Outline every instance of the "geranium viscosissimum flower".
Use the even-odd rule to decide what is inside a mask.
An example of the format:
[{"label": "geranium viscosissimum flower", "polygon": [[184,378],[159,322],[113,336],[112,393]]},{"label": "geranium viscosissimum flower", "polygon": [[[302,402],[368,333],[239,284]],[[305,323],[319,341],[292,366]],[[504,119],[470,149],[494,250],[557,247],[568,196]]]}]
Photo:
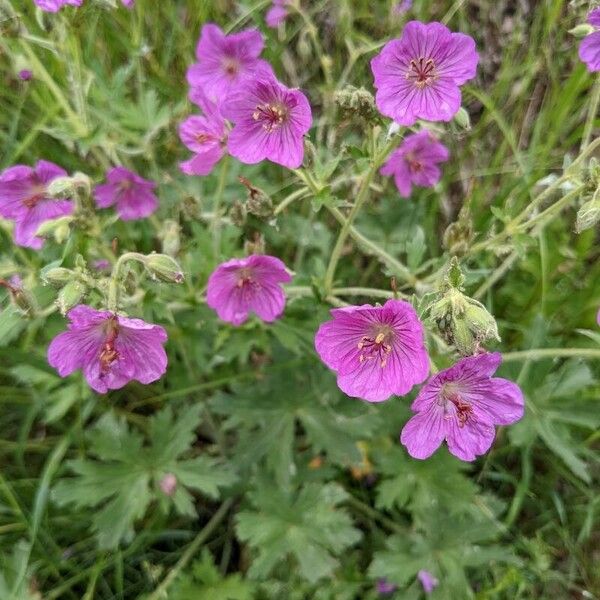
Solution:
[{"label": "geranium viscosissimum flower", "polygon": [[388,582],[386,578],[382,578],[377,580],[376,589],[377,593],[381,596],[388,596],[394,593],[399,587],[394,584]]},{"label": "geranium viscosissimum flower", "polygon": [[309,103],[305,95],[297,89],[288,88],[272,77],[263,77],[246,81],[224,101],[221,110],[222,115],[233,122],[235,126],[229,135],[228,148],[230,154],[244,163],[254,164],[266,159],[289,168],[298,168],[302,163],[304,155],[304,147],[303,136],[312,126],[312,115]]},{"label": "geranium viscosissimum flower", "polygon": [[395,182],[401,196],[406,198],[410,196],[413,185],[424,187],[432,187],[441,179],[441,171],[438,164],[447,161],[449,157],[448,149],[441,143],[428,131],[423,131],[407,136],[403,142],[390,156],[379,172],[383,175],[394,176]]},{"label": "geranium viscosissimum flower", "polygon": [[101,394],[111,389],[119,389],[134,379],[146,385],[155,381],[165,373],[167,365],[167,357],[163,346],[167,339],[167,334],[163,328],[136,318],[128,318],[109,311],[100,311],[85,305],[78,305],[69,311],[67,315],[70,322],[67,330],[53,339],[48,349],[48,363],[56,369],[61,377],[66,377],[77,369],[81,369],[90,387]]},{"label": "geranium viscosissimum flower", "polygon": [[430,594],[439,584],[438,580],[427,570],[418,570],[417,576],[426,594]]},{"label": "geranium viscosissimum flower", "polygon": [[250,312],[254,313],[265,322],[272,322],[282,315],[285,305],[285,294],[280,284],[291,281],[291,277],[282,261],[276,257],[265,255],[251,255],[245,258],[232,259],[218,266],[209,277],[207,291],[207,305],[216,311],[220,319],[238,326],[246,321]]},{"label": "geranium viscosissimum flower", "polygon": [[[581,61],[585,63],[589,72],[596,72],[600,71],[600,29],[586,36],[581,42],[579,48],[579,56]],[[589,13],[587,22],[596,28],[600,28],[600,7]]]},{"label": "geranium viscosissimum flower", "polygon": [[427,24],[416,21],[407,23],[400,38],[388,42],[377,56],[372,59],[371,64],[376,91],[376,104],[380,111],[400,124],[407,126],[413,125],[417,119],[432,121],[450,121],[459,109],[461,104],[460,86],[475,76],[478,59],[474,41],[470,36],[460,33],[453,33],[441,23],[434,22]]},{"label": "geranium viscosissimum flower", "polygon": [[46,12],[56,12],[60,10],[63,6],[74,6],[78,7],[82,5],[83,0],[34,0],[34,3],[42,10]]},{"label": "geranium viscosissimum flower", "polygon": [[105,208],[115,205],[118,215],[123,220],[132,220],[144,218],[153,213],[158,208],[158,199],[155,194],[156,183],[145,179],[124,167],[119,166],[111,169],[107,174],[107,183],[95,186],[94,193],[96,204],[99,208]]},{"label": "geranium viscosissimum flower", "polygon": [[181,140],[194,154],[193,158],[179,164],[182,172],[188,175],[207,175],[212,171],[215,165],[226,152],[226,148],[228,132],[228,125],[221,115],[218,104],[209,99],[199,87],[191,91],[189,96],[191,101],[198,105],[202,111],[203,115],[192,115],[182,122],[179,127],[179,136]]},{"label": "geranium viscosissimum flower", "polygon": [[407,12],[412,8],[413,0],[403,0],[397,3],[393,8],[393,12],[397,15],[401,15]]},{"label": "geranium viscosissimum flower", "polygon": [[332,309],[331,314],[333,319],[321,324],[315,338],[315,348],[321,359],[328,367],[337,372],[337,385],[347,395],[373,402],[385,401],[392,395],[405,395],[414,385],[424,382],[429,372],[429,360],[424,344],[424,330],[415,310],[408,302],[390,299],[382,306],[363,305]]},{"label": "geranium viscosissimum flower", "polygon": [[501,353],[485,353],[461,359],[451,367],[436,374],[423,386],[411,407],[416,413],[402,429],[401,440],[413,458],[424,459],[432,455],[445,439],[450,452],[462,460],[471,461],[488,451],[495,437],[495,425],[509,425],[521,419],[524,412],[524,401],[522,392],[516,384],[506,379],[492,377],[502,361]]},{"label": "geranium viscosissimum flower", "polygon": [[284,22],[288,15],[288,10],[286,7],[290,4],[290,0],[273,0],[272,5],[269,9],[266,15],[266,23],[268,27],[273,28],[277,28],[280,24]]},{"label": "geranium viscosissimum flower", "polygon": [[39,160],[33,168],[25,165],[17,165],[6,169],[0,175],[0,216],[15,221],[14,238],[17,245],[39,249],[45,244],[43,239],[35,235],[41,224],[46,221],[69,215],[73,212],[74,207],[71,200],[51,198],[48,194],[48,186],[54,179],[68,175],[65,170],[51,162]]},{"label": "geranium viscosissimum flower", "polygon": [[187,72],[187,80],[192,88],[200,87],[213,101],[221,101],[244,80],[262,73],[269,75],[273,73],[271,66],[264,60],[259,58],[264,46],[264,38],[258,30],[253,29],[245,30],[235,34],[226,35],[217,25],[210,23],[202,27],[200,38],[196,50],[196,55],[198,62],[190,66]]}]

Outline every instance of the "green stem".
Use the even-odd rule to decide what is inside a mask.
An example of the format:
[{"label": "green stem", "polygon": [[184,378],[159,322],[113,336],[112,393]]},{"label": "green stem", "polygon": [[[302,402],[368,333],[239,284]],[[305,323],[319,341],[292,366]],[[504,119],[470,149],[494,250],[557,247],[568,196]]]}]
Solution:
[{"label": "green stem", "polygon": [[302,198],[310,192],[304,187],[292,193],[279,203],[274,210],[274,215],[277,215],[283,211],[288,206],[293,202],[298,199]]},{"label": "green stem", "polygon": [[554,358],[577,357],[600,360],[600,349],[582,348],[543,348],[541,349],[536,349],[503,353],[502,357],[504,362],[527,360],[540,360],[546,358]]},{"label": "green stem", "polygon": [[228,512],[234,503],[235,499],[231,498],[223,503],[217,511],[190,544],[174,567],[169,572],[160,585],[148,596],[148,600],[160,600],[167,597],[167,590],[180,573],[187,565],[194,556],[200,547],[208,538],[226,516]]},{"label": "green stem", "polygon": [[600,102],[600,76],[596,76],[596,78],[592,90],[588,111],[583,133],[581,145],[581,151],[583,151],[589,144],[593,131],[594,123],[598,110],[598,106]]},{"label": "green stem", "polygon": [[218,258],[220,254],[221,236],[221,222],[220,209],[227,178],[229,163],[228,157],[226,155],[222,160],[219,177],[218,186],[215,195],[213,207],[213,219],[212,223],[213,235],[213,250],[215,258]]},{"label": "green stem", "polygon": [[379,289],[359,287],[349,287],[345,288],[336,288],[331,291],[334,296],[363,296],[367,297],[389,299],[394,298],[394,293],[391,291]]},{"label": "green stem", "polygon": [[139,253],[133,252],[129,252],[120,256],[113,268],[109,286],[107,305],[109,311],[114,312],[118,312],[121,280],[121,271],[125,263],[132,260],[145,264],[146,257]]}]

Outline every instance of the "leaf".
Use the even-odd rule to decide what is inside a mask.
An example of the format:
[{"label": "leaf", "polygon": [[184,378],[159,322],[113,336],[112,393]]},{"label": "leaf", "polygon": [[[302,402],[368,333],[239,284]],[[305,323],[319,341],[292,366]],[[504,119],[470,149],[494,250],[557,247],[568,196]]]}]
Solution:
[{"label": "leaf", "polygon": [[27,322],[23,315],[16,307],[10,305],[0,312],[0,347],[5,347],[18,337],[21,332],[26,326]]}]

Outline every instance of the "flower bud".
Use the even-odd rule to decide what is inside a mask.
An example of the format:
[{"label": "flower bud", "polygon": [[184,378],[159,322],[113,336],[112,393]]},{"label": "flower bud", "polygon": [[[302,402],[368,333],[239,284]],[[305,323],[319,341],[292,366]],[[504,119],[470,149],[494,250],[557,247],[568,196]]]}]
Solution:
[{"label": "flower bud", "polygon": [[57,177],[50,182],[47,189],[49,196],[53,198],[67,198],[73,195],[75,190],[75,182],[73,177],[67,176]]},{"label": "flower bud", "polygon": [[165,495],[170,497],[174,495],[177,487],[177,479],[175,475],[171,473],[166,473],[159,482],[159,486],[161,490]]},{"label": "flower bud", "polygon": [[349,86],[334,93],[334,101],[346,118],[357,117],[370,121],[379,121],[380,117],[379,113],[375,105],[375,101],[373,96],[369,91],[364,88],[357,88],[353,86]]},{"label": "flower bud", "polygon": [[166,220],[163,225],[159,237],[162,241],[162,252],[172,257],[177,255],[181,247],[180,234],[180,226],[175,220]]},{"label": "flower bud", "polygon": [[36,236],[43,237],[48,237],[52,235],[59,244],[64,242],[69,237],[70,231],[70,225],[74,219],[72,215],[68,215],[60,218],[47,221],[41,224],[36,232]]},{"label": "flower bud", "polygon": [[229,212],[229,216],[234,225],[241,227],[245,225],[247,218],[247,212],[245,207],[243,203],[236,199]]},{"label": "flower bud", "polygon": [[577,233],[578,233],[591,228],[597,224],[600,220],[600,193],[597,191],[593,196],[591,200],[586,201],[579,209],[577,213],[575,229]]},{"label": "flower bud", "polygon": [[595,31],[594,27],[590,24],[586,23],[582,23],[572,28],[567,31],[576,38],[579,39],[583,38]]},{"label": "flower bud", "polygon": [[469,113],[461,106],[456,114],[454,115],[453,120],[458,126],[461,129],[468,131],[471,129],[471,125]]},{"label": "flower bud", "polygon": [[248,193],[246,205],[246,208],[249,213],[264,219],[270,219],[273,215],[273,204],[271,198],[262,190],[252,185],[249,180],[241,176],[239,180],[247,189]]},{"label": "flower bud", "polygon": [[42,271],[41,275],[44,282],[52,285],[57,287],[61,287],[70,281],[74,277],[75,273],[70,269],[68,269],[61,267],[50,268],[48,271]]},{"label": "flower bud", "polygon": [[458,218],[455,222],[449,224],[443,235],[443,245],[452,255],[457,256],[465,255],[473,239],[473,228],[469,207],[466,202],[461,209]]},{"label": "flower bud", "polygon": [[144,263],[147,269],[154,278],[167,283],[182,283],[184,279],[184,276],[180,266],[173,258],[165,254],[160,254],[152,253],[146,257]]},{"label": "flower bud", "polygon": [[65,315],[70,309],[79,304],[87,292],[87,288],[85,284],[77,279],[73,279],[66,284],[59,292],[57,302],[61,314]]}]

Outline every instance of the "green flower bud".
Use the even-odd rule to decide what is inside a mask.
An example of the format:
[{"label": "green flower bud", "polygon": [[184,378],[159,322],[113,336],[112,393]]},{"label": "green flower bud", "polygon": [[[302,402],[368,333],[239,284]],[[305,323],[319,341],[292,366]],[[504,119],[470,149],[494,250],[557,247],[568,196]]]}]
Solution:
[{"label": "green flower bud", "polygon": [[76,279],[73,279],[66,284],[59,292],[57,302],[60,312],[64,315],[72,308],[81,302],[87,292],[87,288],[84,283]]},{"label": "green flower bud", "polygon": [[244,250],[247,255],[258,254],[265,254],[265,244],[264,237],[260,234],[256,233],[253,240],[246,240],[244,243]]},{"label": "green flower bud", "polygon": [[154,278],[167,283],[182,283],[184,279],[184,276],[180,266],[172,257],[165,254],[160,254],[152,253],[146,257],[144,263],[147,269]]},{"label": "green flower bud", "polygon": [[471,125],[469,113],[461,106],[456,114],[454,115],[453,120],[458,126],[460,128],[467,131],[471,130]]},{"label": "green flower bud", "polygon": [[586,201],[580,208],[577,213],[575,229],[578,234],[583,231],[594,227],[600,220],[600,194],[598,190],[593,196],[591,200]]},{"label": "green flower bud", "polygon": [[239,177],[240,182],[247,188],[248,193],[246,205],[246,208],[249,213],[263,219],[270,219],[273,215],[273,204],[271,198],[262,190],[252,185],[249,180],[243,177]]},{"label": "green flower bud", "polygon": [[576,26],[567,31],[576,38],[579,39],[583,38],[595,31],[594,27],[591,24],[585,23]]},{"label": "green flower bud", "polygon": [[62,177],[58,177],[52,180],[48,186],[47,191],[48,191],[48,195],[54,198],[67,198],[72,196],[75,192],[75,179],[69,176],[64,176]]},{"label": "green flower bud", "polygon": [[75,275],[74,271],[61,267],[56,267],[42,273],[42,278],[44,282],[60,288],[70,281]]},{"label": "green flower bud", "polygon": [[334,101],[346,118],[357,117],[370,121],[380,121],[380,116],[376,107],[374,97],[369,91],[364,88],[357,88],[353,86],[349,86],[334,93]]},{"label": "green flower bud", "polygon": [[36,232],[36,236],[43,237],[48,237],[53,236],[59,244],[64,242],[70,235],[70,226],[73,221],[74,217],[70,215],[47,221],[43,222]]}]

